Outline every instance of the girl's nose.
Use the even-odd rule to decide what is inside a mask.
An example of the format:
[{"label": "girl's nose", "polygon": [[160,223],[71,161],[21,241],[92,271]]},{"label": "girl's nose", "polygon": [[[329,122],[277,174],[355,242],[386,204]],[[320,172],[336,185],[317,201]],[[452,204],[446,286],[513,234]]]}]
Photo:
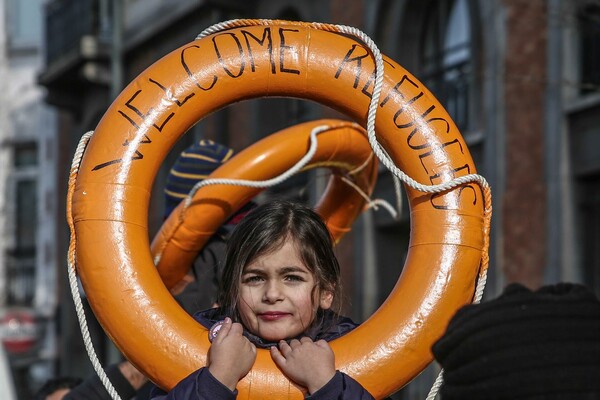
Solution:
[{"label": "girl's nose", "polygon": [[263,294],[263,301],[270,303],[274,303],[283,299],[283,291],[278,283],[273,281],[269,281],[265,286],[265,290]]}]

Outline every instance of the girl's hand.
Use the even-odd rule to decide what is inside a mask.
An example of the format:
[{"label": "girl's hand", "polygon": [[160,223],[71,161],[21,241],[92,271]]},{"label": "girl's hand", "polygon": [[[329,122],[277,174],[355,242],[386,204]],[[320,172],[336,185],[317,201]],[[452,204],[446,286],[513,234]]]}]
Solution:
[{"label": "girl's hand", "polygon": [[208,353],[208,369],[213,376],[232,391],[234,391],[239,381],[249,372],[253,365],[256,358],[256,348],[247,338],[242,335],[243,331],[242,325],[238,323],[232,323],[231,318],[226,318],[224,323],[213,341]]},{"label": "girl's hand", "polygon": [[307,388],[309,394],[313,394],[331,380],[335,374],[335,357],[333,352],[329,345],[326,341],[320,340],[314,343],[309,337],[304,337],[299,341],[295,339],[291,341],[289,345],[283,340],[279,342],[279,349],[275,346],[271,347],[271,355],[275,363],[283,372],[286,376],[298,384]]}]

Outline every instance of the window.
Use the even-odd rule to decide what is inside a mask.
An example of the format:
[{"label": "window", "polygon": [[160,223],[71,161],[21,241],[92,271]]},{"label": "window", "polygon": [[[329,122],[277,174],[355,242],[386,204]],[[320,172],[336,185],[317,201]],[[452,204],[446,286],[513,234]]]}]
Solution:
[{"label": "window", "polygon": [[42,21],[41,14],[42,9],[41,0],[9,0],[7,4],[7,24],[10,44],[12,48],[20,48],[35,47],[39,46],[41,40],[42,26]]},{"label": "window", "polygon": [[579,202],[578,207],[580,219],[578,225],[580,228],[583,264],[583,281],[590,289],[594,290],[596,294],[600,295],[600,249],[597,244],[600,243],[600,174],[590,177],[583,178],[577,180]]},{"label": "window", "polygon": [[7,251],[7,269],[8,293],[7,304],[12,305],[29,306],[33,300],[35,285],[35,269],[37,234],[37,178],[38,152],[35,143],[15,144],[13,151],[13,168],[11,172],[11,186],[9,193],[12,206],[12,222],[11,220],[13,243]]},{"label": "window", "polygon": [[580,40],[579,55],[580,92],[582,95],[599,92],[600,84],[600,5],[596,4],[592,4],[582,9],[578,16],[579,36]]},{"label": "window", "polygon": [[445,107],[461,131],[465,132],[473,129],[469,120],[470,108],[472,100],[471,92],[473,67],[471,61],[471,25],[467,0],[447,0],[432,3],[430,10],[426,14],[423,29],[420,53],[420,72],[419,77]]},{"label": "window", "polygon": [[596,294],[600,294],[600,251],[597,244],[600,237],[600,160],[599,154],[600,138],[599,120],[600,103],[594,99],[600,92],[600,4],[596,1],[581,1],[576,13],[577,27],[576,45],[579,50],[575,59],[578,76],[578,95],[589,97],[580,106],[571,110],[568,116],[569,126],[569,146],[571,165],[574,181],[575,205],[576,218],[575,223],[581,275],[584,283],[594,290]]},{"label": "window", "polygon": [[20,144],[15,147],[14,156],[14,165],[16,168],[33,167],[37,166],[38,163],[37,158],[37,146],[31,142],[26,144]]}]

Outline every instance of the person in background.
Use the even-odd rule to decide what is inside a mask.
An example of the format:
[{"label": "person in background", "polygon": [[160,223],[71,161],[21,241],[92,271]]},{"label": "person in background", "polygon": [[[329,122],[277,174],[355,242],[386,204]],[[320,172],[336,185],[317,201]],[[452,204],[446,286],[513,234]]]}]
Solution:
[{"label": "person in background", "polygon": [[[117,364],[112,364],[105,369],[106,374],[116,391],[123,400],[135,398],[138,400],[144,400],[148,398],[143,396],[138,392],[145,384],[149,382],[147,378],[135,368],[129,361],[124,361]],[[78,385],[72,388],[62,398],[62,400],[107,400],[112,399],[97,374],[93,374]]]},{"label": "person in background", "polygon": [[[195,260],[193,265],[185,278],[171,290],[179,304],[191,315],[198,311],[211,307],[216,303],[218,288],[224,260],[226,241],[236,224],[256,205],[251,201],[223,224],[205,245]],[[205,179],[216,169],[231,158],[234,153],[232,149],[209,140],[200,140],[187,148],[182,152],[172,167],[166,181],[165,192],[165,206],[164,219],[168,218],[173,211],[190,192],[195,185]]]},{"label": "person in background", "polygon": [[33,400],[59,400],[63,399],[64,395],[68,393],[71,389],[82,383],[82,379],[78,378],[68,377],[57,378],[48,380],[34,395]]},{"label": "person in background", "polygon": [[510,284],[497,299],[461,308],[451,320],[445,333],[431,348],[435,358],[444,369],[444,382],[439,393],[444,400],[596,400],[600,399],[600,300],[583,285],[561,283],[554,285],[549,285],[533,291],[519,284]]},{"label": "person in background", "polygon": [[[112,398],[107,391],[98,376],[95,374],[83,380],[79,378],[63,377],[49,380],[42,386],[34,396],[34,400],[111,400]],[[134,398],[141,399],[144,397],[137,397],[137,392],[147,381],[146,377],[140,373],[128,362],[124,361],[107,367],[105,371],[114,388],[122,399],[130,399]]]}]

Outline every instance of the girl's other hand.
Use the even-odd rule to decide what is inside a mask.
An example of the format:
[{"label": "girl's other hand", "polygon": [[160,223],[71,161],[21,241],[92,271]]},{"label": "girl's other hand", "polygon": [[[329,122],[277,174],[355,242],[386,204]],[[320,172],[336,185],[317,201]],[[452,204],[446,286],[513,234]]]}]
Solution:
[{"label": "girl's other hand", "polygon": [[299,341],[295,339],[291,341],[289,345],[283,340],[279,342],[279,349],[275,346],[271,347],[271,355],[275,363],[283,372],[286,376],[298,384],[307,388],[309,394],[313,394],[321,388],[331,380],[335,374],[335,357],[331,348],[327,342],[323,340],[313,342],[309,337],[304,337]]},{"label": "girl's other hand", "polygon": [[242,325],[238,323],[232,323],[231,318],[226,318],[224,323],[213,341],[208,353],[208,369],[213,376],[232,391],[234,391],[239,381],[249,372],[253,365],[256,358],[256,348],[247,338],[242,335],[243,331]]}]

